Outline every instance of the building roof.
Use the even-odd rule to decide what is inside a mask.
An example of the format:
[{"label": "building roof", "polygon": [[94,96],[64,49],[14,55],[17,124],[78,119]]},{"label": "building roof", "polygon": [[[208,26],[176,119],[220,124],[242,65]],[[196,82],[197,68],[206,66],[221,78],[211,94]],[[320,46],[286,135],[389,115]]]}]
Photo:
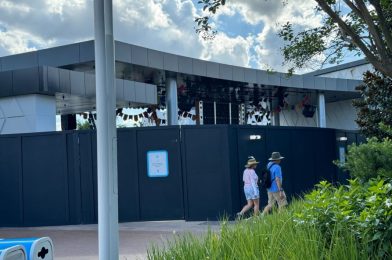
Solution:
[{"label": "building roof", "polygon": [[322,76],[322,75],[330,73],[347,69],[364,65],[369,64],[369,62],[365,59],[355,61],[346,63],[331,67],[314,71],[309,73],[304,74],[302,75],[313,76]]}]

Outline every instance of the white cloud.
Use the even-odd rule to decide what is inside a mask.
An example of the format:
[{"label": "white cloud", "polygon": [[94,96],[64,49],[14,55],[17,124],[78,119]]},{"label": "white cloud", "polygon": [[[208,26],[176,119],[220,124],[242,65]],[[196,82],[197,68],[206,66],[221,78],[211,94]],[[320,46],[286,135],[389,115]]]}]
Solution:
[{"label": "white cloud", "polygon": [[[277,69],[285,69],[280,66],[282,59],[279,49],[283,43],[276,34],[279,28],[278,23],[282,24],[289,20],[294,23],[297,28],[307,28],[317,25],[320,21],[320,17],[314,16],[313,8],[314,0],[290,0],[284,8],[280,0],[232,0],[213,18],[217,25],[222,25],[222,19],[230,17],[229,22],[244,24],[243,30],[249,28],[254,30],[248,34],[242,32],[240,37],[221,30],[213,42],[205,42],[194,31],[194,18],[200,14],[201,5],[196,6],[192,0],[114,0],[113,14],[115,39],[126,42],[181,55],[211,60],[241,66],[260,66],[267,64]],[[71,43],[93,38],[93,0],[2,0],[0,4],[0,55],[12,54],[59,45]],[[241,16],[242,21],[234,21],[236,14]]]}]

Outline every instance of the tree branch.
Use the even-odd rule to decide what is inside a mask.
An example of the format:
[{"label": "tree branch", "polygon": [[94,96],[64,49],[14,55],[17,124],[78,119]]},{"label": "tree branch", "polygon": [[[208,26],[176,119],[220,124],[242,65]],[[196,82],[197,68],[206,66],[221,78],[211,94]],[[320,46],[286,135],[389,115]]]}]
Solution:
[{"label": "tree branch", "polygon": [[369,2],[374,6],[380,21],[380,26],[383,33],[385,37],[385,40],[389,49],[390,53],[392,53],[392,34],[390,30],[388,29],[386,20],[383,12],[379,1],[375,0],[370,0]]},{"label": "tree branch", "polygon": [[374,38],[375,43],[379,52],[381,56],[386,57],[387,57],[387,50],[386,50],[379,30],[374,23],[372,18],[365,4],[362,0],[356,0],[354,1],[358,4],[357,5],[364,17],[364,21],[368,26],[369,31],[372,35]]},{"label": "tree branch", "polygon": [[[382,64],[372,52],[367,48],[358,35],[354,32],[352,28],[341,19],[339,15],[332,10],[325,0],[315,0],[318,4],[330,17],[333,21],[339,25],[339,27],[351,37],[351,41],[361,50],[368,59],[370,63],[371,63],[378,69],[383,72],[386,72],[383,67]],[[390,73],[385,73],[388,74]]]}]

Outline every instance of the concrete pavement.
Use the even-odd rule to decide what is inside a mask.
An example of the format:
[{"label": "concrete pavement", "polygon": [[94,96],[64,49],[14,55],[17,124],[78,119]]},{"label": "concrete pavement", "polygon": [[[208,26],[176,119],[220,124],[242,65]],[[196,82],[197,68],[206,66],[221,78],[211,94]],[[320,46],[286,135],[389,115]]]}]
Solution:
[{"label": "concrete pavement", "polygon": [[[204,234],[209,228],[214,231],[219,231],[219,222],[188,222],[180,221],[160,221],[123,223],[119,224],[119,234],[120,238],[119,245],[120,259],[125,260],[146,259],[147,255],[147,249],[153,244],[161,246],[169,239],[178,234],[190,233],[198,235]],[[20,228],[0,228],[0,238],[37,237],[49,236],[53,240],[54,246],[55,259],[63,260],[70,259],[87,260],[94,259],[98,259],[98,242],[97,225],[76,225],[72,226],[60,226],[42,227]]]}]

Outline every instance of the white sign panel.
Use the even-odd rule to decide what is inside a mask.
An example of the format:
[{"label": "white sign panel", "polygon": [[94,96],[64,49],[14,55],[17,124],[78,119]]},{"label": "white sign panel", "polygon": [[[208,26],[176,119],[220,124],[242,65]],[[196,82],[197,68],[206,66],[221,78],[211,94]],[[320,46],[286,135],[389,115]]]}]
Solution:
[{"label": "white sign panel", "polygon": [[169,173],[168,168],[168,152],[164,150],[159,150],[155,151],[151,151],[147,152],[147,173],[149,177],[167,177]]}]

